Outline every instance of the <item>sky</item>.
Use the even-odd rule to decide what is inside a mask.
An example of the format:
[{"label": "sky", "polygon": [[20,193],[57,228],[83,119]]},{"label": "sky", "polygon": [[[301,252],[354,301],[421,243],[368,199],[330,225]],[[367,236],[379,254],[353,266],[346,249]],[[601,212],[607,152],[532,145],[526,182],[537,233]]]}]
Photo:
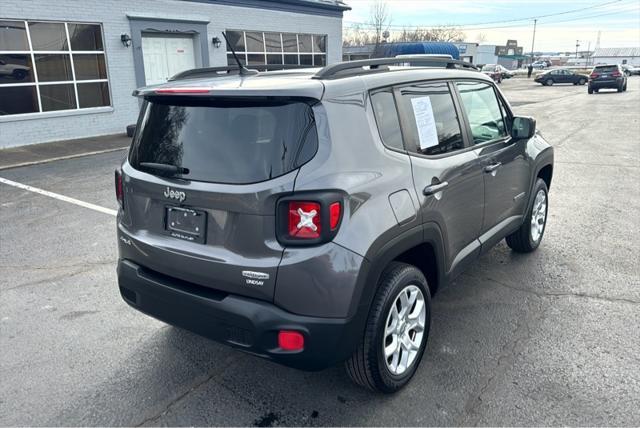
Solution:
[{"label": "sky", "polygon": [[[528,53],[531,49],[534,19],[538,18],[535,39],[535,51],[576,51],[576,40],[579,40],[580,50],[593,49],[600,31],[600,47],[640,47],[640,0],[574,0],[570,1],[550,0],[527,1],[523,0],[386,0],[391,17],[390,32],[399,31],[404,27],[459,26],[465,33],[467,42],[477,42],[484,37],[482,44],[504,45],[508,39],[515,39]],[[376,0],[343,0],[353,9],[344,13],[343,25],[346,31],[358,23],[367,28],[371,6]]]}]

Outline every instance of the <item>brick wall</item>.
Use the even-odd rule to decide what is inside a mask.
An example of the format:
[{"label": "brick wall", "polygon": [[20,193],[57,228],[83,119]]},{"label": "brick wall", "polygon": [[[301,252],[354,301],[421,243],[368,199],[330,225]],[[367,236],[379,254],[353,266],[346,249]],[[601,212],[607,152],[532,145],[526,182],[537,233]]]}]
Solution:
[{"label": "brick wall", "polygon": [[[138,101],[130,95],[136,87],[132,47],[125,48],[119,40],[122,33],[131,33],[127,14],[153,15],[165,18],[182,19],[210,19],[207,29],[209,41],[213,36],[221,37],[220,32],[226,29],[237,29],[324,34],[328,34],[327,63],[341,61],[342,25],[340,18],[193,2],[173,0],[82,0],[0,0],[0,18],[35,20],[47,20],[101,22],[103,26],[108,73],[113,108],[106,112],[86,114],[82,112],[65,112],[63,116],[22,118],[18,120],[0,116],[0,148],[125,132],[126,125],[135,123],[138,112]],[[224,45],[216,50],[209,42],[210,66],[221,66],[227,63]]]}]

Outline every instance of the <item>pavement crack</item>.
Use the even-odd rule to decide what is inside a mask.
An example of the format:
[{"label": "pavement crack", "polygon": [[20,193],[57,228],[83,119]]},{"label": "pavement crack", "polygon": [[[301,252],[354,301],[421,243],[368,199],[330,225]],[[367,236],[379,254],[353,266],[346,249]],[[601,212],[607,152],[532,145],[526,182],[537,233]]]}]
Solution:
[{"label": "pavement crack", "polygon": [[622,297],[610,297],[598,295],[579,292],[574,293],[572,292],[561,292],[541,291],[518,287],[508,284],[490,277],[482,278],[466,274],[464,275],[475,279],[490,281],[502,287],[534,295],[541,298],[558,297],[567,297],[580,298],[603,301],[610,303],[625,303],[629,304],[640,305],[640,301]]},{"label": "pavement crack", "polygon": [[169,402],[161,411],[154,415],[146,418],[141,422],[133,426],[139,427],[151,422],[155,422],[170,411],[173,406],[183,400],[187,396],[214,378],[218,373],[213,373],[208,376],[203,380],[193,385],[187,390]]}]

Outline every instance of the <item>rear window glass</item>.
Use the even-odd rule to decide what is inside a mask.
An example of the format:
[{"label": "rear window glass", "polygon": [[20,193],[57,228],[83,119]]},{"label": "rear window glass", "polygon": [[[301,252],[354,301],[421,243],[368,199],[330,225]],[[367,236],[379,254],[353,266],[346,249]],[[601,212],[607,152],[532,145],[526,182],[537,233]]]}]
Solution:
[{"label": "rear window glass", "polygon": [[598,66],[594,69],[600,72],[613,72],[618,70],[617,67],[618,66],[612,65],[608,66]]},{"label": "rear window glass", "polygon": [[312,108],[307,101],[241,100],[212,100],[183,97],[155,97],[146,102],[141,115],[140,128],[133,143],[129,161],[133,167],[152,173],[140,163],[151,163],[172,165],[186,170],[178,176],[189,180],[235,184],[244,184],[260,182],[286,174],[304,164],[314,156],[318,145],[317,132]]}]

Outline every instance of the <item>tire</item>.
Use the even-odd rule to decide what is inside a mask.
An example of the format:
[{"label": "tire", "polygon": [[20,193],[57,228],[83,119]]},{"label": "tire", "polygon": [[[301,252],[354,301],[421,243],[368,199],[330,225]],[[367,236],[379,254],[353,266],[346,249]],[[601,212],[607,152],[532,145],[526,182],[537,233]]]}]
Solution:
[{"label": "tire", "polygon": [[584,79],[580,79],[578,83],[580,85],[584,85],[586,84],[586,80]]},{"label": "tire", "polygon": [[617,92],[623,92],[623,86],[621,83],[617,88]]},{"label": "tire", "polygon": [[22,70],[14,70],[12,74],[13,74],[14,79],[19,80],[24,80],[27,75],[26,71]]},{"label": "tire", "polygon": [[551,79],[547,79],[545,82],[545,85],[548,86],[552,86],[554,83],[555,82]]},{"label": "tire", "polygon": [[627,90],[627,83],[625,83],[623,87],[623,91],[626,92]]},{"label": "tire", "polygon": [[[518,230],[506,237],[506,243],[513,251],[523,253],[528,253],[536,250],[540,244],[543,238],[546,225],[548,210],[548,189],[546,183],[538,177],[532,194],[534,199],[525,217],[525,220]],[[543,206],[539,205],[539,199],[541,193],[543,196]],[[538,225],[534,230],[534,221]]]},{"label": "tire", "polygon": [[589,86],[588,89],[588,94],[593,94],[594,92],[593,88]]},{"label": "tire", "polygon": [[[393,393],[405,386],[413,376],[422,358],[427,342],[430,324],[430,294],[427,282],[421,271],[414,266],[404,263],[392,262],[385,270],[380,279],[377,291],[371,307],[363,337],[352,355],[345,363],[347,373],[354,383],[369,389],[385,393]],[[409,309],[410,320],[419,312],[419,316],[415,320],[415,328],[402,316],[403,302]],[[384,346],[392,349],[387,360]],[[405,343],[414,345],[410,351],[405,347]],[[414,292],[416,297],[413,304],[409,304]],[[408,342],[399,341],[398,336],[405,338]],[[414,343],[419,334],[419,346]],[[401,295],[408,297],[404,301]],[[404,370],[401,361],[405,362]],[[418,324],[422,319],[422,327]]]}]

